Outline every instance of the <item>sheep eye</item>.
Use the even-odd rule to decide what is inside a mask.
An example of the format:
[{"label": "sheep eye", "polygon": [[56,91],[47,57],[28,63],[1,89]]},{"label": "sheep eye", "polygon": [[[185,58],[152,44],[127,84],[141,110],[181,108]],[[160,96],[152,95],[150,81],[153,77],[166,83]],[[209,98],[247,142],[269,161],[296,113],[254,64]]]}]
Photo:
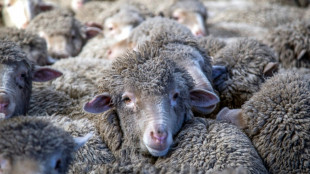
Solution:
[{"label": "sheep eye", "polygon": [[178,96],[179,98],[179,93],[175,93],[173,96],[173,100],[177,100]]},{"label": "sheep eye", "polygon": [[114,29],[113,27],[109,27],[108,30],[111,31]]},{"label": "sheep eye", "polygon": [[124,97],[123,100],[123,101],[125,104],[129,104],[131,101],[132,100],[128,97]]}]

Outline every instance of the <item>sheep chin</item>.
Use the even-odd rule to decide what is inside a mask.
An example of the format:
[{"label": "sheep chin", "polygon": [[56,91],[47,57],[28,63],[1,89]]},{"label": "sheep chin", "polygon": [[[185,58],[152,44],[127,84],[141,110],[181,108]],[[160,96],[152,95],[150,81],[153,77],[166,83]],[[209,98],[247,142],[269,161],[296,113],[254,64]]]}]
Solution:
[{"label": "sheep chin", "polygon": [[170,146],[167,146],[167,148],[165,150],[159,151],[152,148],[146,145],[145,145],[147,149],[152,156],[158,157],[165,156],[168,152],[170,148]]}]

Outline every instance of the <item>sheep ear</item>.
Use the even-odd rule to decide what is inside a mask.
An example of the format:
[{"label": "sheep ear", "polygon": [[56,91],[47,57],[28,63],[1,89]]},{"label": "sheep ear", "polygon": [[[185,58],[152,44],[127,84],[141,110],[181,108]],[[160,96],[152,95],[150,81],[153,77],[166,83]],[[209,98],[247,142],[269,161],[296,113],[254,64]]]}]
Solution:
[{"label": "sheep ear", "polygon": [[93,132],[92,132],[90,133],[89,133],[82,137],[77,137],[73,138],[75,142],[76,146],[75,147],[74,146],[75,150],[77,150],[86,144],[89,139],[93,137]]},{"label": "sheep ear", "polygon": [[226,121],[230,123],[235,125],[241,129],[244,129],[246,126],[246,124],[242,117],[242,110],[240,109],[230,109],[226,107],[225,107],[217,114],[216,119],[217,120],[222,121]]},{"label": "sheep ear", "polygon": [[102,28],[99,24],[91,23],[87,23],[85,26],[85,34],[82,34],[82,37],[85,39],[90,39],[94,37],[100,33],[102,32]]},{"label": "sheep ear", "polygon": [[215,108],[217,103],[220,101],[218,96],[213,92],[201,89],[195,89],[191,91],[190,92],[190,97],[191,105],[195,111],[205,114],[211,113]]},{"label": "sheep ear", "polygon": [[307,51],[306,50],[302,50],[299,54],[297,58],[297,60],[299,60],[303,58]]},{"label": "sheep ear", "polygon": [[44,82],[52,80],[57,78],[63,75],[61,72],[50,68],[44,67],[40,67],[36,66],[33,74],[33,81],[40,82]]},{"label": "sheep ear", "polygon": [[274,62],[269,62],[264,68],[263,72],[264,76],[269,77],[273,76],[274,73],[278,71],[278,63]]},{"label": "sheep ear", "polygon": [[87,112],[92,113],[101,113],[106,111],[110,109],[112,105],[111,102],[111,98],[109,94],[108,93],[104,93],[99,95],[98,95],[94,97],[91,101],[87,102],[84,106],[84,110]]},{"label": "sheep ear", "polygon": [[213,80],[217,78],[223,74],[227,73],[227,70],[226,66],[217,65],[213,65],[212,68],[212,78]]}]

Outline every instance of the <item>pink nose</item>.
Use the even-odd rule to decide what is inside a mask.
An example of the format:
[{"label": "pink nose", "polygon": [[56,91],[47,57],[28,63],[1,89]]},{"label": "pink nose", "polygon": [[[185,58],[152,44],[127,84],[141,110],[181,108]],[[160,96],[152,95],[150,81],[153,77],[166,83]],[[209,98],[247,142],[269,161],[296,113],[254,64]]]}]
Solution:
[{"label": "pink nose", "polygon": [[6,111],[10,103],[10,101],[8,97],[5,93],[0,93],[0,112],[2,112]]},{"label": "pink nose", "polygon": [[203,30],[199,30],[195,32],[195,36],[205,36],[205,32],[201,31]]},{"label": "pink nose", "polygon": [[150,132],[150,135],[153,141],[157,144],[164,144],[166,142],[168,134],[167,130],[163,127],[165,126],[160,125],[156,125],[156,127],[155,125],[153,131]]}]

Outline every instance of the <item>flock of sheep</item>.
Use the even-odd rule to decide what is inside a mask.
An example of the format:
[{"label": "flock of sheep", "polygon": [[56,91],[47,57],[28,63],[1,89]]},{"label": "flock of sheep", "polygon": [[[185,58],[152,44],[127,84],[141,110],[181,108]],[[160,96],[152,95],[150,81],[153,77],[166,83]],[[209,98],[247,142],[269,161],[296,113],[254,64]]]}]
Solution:
[{"label": "flock of sheep", "polygon": [[147,0],[118,0],[114,1],[76,0],[1,0],[0,56],[0,174],[35,174],[165,173],[233,174],[256,173],[310,173],[310,0],[174,0],[157,1]]}]

